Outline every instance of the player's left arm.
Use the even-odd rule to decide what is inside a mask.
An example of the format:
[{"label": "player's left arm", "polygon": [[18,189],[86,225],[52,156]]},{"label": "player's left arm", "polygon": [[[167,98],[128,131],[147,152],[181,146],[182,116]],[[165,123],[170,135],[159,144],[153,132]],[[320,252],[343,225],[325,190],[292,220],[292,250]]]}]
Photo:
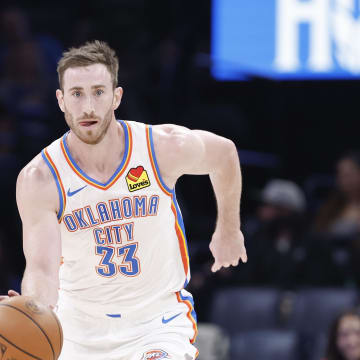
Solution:
[{"label": "player's left arm", "polygon": [[162,176],[165,182],[169,187],[173,187],[180,176],[184,174],[209,174],[216,198],[218,211],[216,227],[209,247],[215,259],[212,270],[216,271],[223,267],[236,266],[240,259],[246,263],[247,257],[243,235],[240,229],[240,202],[242,187],[242,181],[239,158],[236,147],[231,140],[206,131],[196,130],[190,130],[186,128],[174,125],[154,126],[154,140],[155,150]]}]

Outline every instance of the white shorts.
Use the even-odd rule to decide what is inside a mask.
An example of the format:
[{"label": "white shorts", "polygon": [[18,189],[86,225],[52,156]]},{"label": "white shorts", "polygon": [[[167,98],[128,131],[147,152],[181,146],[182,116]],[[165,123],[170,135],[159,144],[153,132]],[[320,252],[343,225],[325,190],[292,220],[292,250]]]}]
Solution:
[{"label": "white shorts", "polygon": [[59,301],[58,305],[57,314],[62,324],[64,335],[64,344],[59,360],[153,360],[158,359],[191,360],[195,359],[197,355],[197,349],[191,344],[195,339],[197,331],[196,324],[196,316],[191,306],[192,296],[183,289],[178,295],[173,294],[174,301],[166,302],[167,305],[157,312],[146,312],[147,316],[136,314],[129,314],[125,316],[114,314],[109,315],[90,312],[86,305],[82,306],[77,303],[75,307],[70,301]]}]

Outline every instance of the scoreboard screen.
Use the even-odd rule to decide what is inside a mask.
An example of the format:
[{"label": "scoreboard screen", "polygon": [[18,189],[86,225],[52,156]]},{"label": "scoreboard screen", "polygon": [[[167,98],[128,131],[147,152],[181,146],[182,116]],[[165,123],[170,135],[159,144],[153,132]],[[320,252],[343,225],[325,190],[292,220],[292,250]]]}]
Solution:
[{"label": "scoreboard screen", "polygon": [[212,0],[211,70],[213,77],[222,81],[233,81],[246,80],[255,76],[281,80],[348,79],[360,79],[360,0]]}]

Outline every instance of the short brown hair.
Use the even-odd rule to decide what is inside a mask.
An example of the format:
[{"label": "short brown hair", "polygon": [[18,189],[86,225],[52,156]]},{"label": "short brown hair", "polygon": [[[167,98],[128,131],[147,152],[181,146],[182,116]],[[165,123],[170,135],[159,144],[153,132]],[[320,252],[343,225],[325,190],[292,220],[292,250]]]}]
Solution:
[{"label": "short brown hair", "polygon": [[59,83],[61,89],[63,89],[63,76],[66,69],[77,67],[83,67],[100,63],[106,66],[111,75],[114,90],[117,86],[118,80],[118,59],[114,50],[110,48],[106,42],[96,40],[91,42],[86,42],[84,45],[77,48],[73,47],[63,53],[62,58],[59,60],[57,68]]}]

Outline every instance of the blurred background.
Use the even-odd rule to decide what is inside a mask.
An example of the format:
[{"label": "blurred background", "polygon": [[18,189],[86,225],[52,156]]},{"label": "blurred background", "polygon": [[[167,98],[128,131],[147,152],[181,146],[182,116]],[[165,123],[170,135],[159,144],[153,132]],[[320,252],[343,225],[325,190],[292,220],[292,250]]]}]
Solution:
[{"label": "blurred background", "polygon": [[[360,88],[360,0],[182,0],[126,0],[38,2],[22,1],[2,1],[0,19],[0,162],[1,171],[0,286],[2,294],[10,288],[19,290],[24,266],[21,239],[21,225],[15,202],[16,175],[40,150],[67,131],[63,115],[56,104],[57,62],[66,48],[96,39],[103,40],[116,50],[120,62],[119,83],[124,89],[123,101],[117,113],[118,118],[154,124],[175,123],[194,129],[204,129],[232,139],[238,148],[243,174],[243,190],[241,217],[249,259],[248,263],[212,274],[210,270],[212,260],[208,247],[216,220],[216,205],[208,176],[183,176],[177,184],[177,195],[183,211],[191,257],[192,280],[188,287],[195,297],[200,331],[198,342],[201,360],[324,359],[329,336],[329,327],[339,313],[358,305],[358,286],[360,282],[360,147],[357,120]],[[356,341],[338,352],[344,357],[331,357],[328,352],[327,359],[360,359],[360,329]]]}]

